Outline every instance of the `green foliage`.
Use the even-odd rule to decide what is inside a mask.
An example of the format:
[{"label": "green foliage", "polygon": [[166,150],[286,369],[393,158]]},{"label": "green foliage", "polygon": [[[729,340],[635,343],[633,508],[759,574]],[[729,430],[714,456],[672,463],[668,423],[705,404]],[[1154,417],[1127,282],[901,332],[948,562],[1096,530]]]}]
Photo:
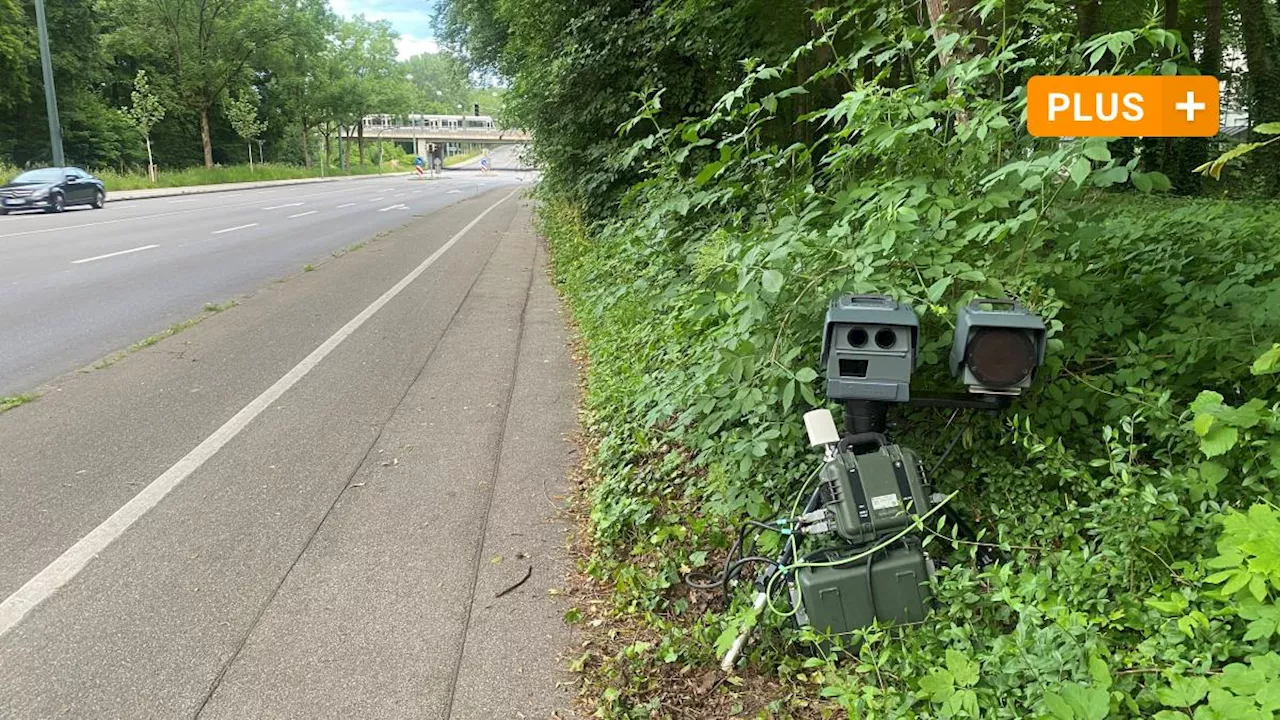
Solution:
[{"label": "green foliage", "polygon": [[[989,45],[962,29],[935,36],[912,16],[868,0],[817,14],[818,37],[780,60],[745,63],[740,82],[705,105],[674,103],[666,87],[638,95],[632,116],[616,124],[621,140],[598,140],[615,182],[631,178],[619,206],[606,210],[613,183],[550,182],[540,214],[559,283],[574,311],[590,359],[586,401],[588,429],[599,438],[591,516],[596,552],[587,570],[613,584],[616,612],[647,626],[656,652],[617,652],[596,675],[612,692],[602,706],[609,717],[676,716],[662,688],[663,656],[692,669],[713,663],[718,644],[750,619],[745,591],[727,608],[709,608],[679,589],[680,574],[730,545],[733,522],[788,513],[816,461],[802,437],[801,412],[820,405],[817,366],[823,310],[836,292],[887,292],[915,306],[922,319],[918,390],[952,387],[944,366],[956,306],[978,296],[1015,295],[1048,320],[1049,356],[1033,387],[1004,417],[905,409],[896,412],[897,439],[922,451],[930,467],[955,433],[963,442],[932,478],[945,492],[955,489],[984,541],[1002,549],[1008,561],[981,571],[972,568],[973,548],[939,527],[931,548],[949,563],[935,581],[936,611],[923,628],[868,630],[842,654],[804,659],[796,654],[812,636],[771,615],[749,666],[786,684],[804,675],[828,702],[855,717],[1101,718],[1183,713],[1200,718],[1267,711],[1250,678],[1269,677],[1277,614],[1270,589],[1261,599],[1248,588],[1269,564],[1266,523],[1235,510],[1273,499],[1278,472],[1274,462],[1280,327],[1280,206],[1160,197],[1170,180],[1106,140],[1043,141],[1022,132],[1020,84],[1030,74],[1086,68],[1097,46],[1077,48],[1046,30],[1052,10],[1036,2],[989,17]],[[1103,45],[1111,71],[1150,71],[1152,56],[1180,52],[1168,33],[1145,31]],[[547,121],[544,150],[590,131]],[[566,97],[578,77],[528,70]],[[548,175],[584,169],[554,149]],[[1243,577],[1249,603],[1222,596]]]},{"label": "green foliage", "polygon": [[151,88],[145,69],[138,69],[133,83],[134,87],[130,94],[131,100],[131,105],[125,108],[121,108],[121,112],[138,131],[148,137],[152,128],[165,117],[166,110],[162,100]]}]

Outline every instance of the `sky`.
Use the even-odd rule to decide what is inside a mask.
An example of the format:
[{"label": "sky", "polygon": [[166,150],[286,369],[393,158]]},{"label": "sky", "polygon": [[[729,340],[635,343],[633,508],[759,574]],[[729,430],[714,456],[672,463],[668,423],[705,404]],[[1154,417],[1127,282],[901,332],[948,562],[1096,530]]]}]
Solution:
[{"label": "sky", "polygon": [[399,33],[398,50],[401,60],[425,52],[437,52],[439,48],[434,38],[432,20],[435,10],[435,0],[330,0],[330,4],[335,13],[345,17],[363,14],[367,20],[387,20]]}]

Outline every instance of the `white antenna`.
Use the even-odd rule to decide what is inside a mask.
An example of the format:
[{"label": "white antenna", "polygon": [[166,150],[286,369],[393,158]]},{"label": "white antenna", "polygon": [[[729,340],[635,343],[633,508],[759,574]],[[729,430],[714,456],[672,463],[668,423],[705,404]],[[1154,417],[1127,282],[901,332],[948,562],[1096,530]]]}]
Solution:
[{"label": "white antenna", "polygon": [[826,446],[838,443],[840,439],[840,435],[837,429],[831,412],[825,408],[807,412],[803,417],[811,446]]}]

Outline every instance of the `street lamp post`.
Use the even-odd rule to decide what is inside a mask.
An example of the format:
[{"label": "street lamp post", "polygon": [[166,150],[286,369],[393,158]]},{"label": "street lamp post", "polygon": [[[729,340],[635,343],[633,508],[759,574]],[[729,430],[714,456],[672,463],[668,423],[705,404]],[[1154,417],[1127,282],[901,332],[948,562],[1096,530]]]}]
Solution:
[{"label": "street lamp post", "polygon": [[57,104],[54,85],[54,81],[44,4],[44,0],[35,0],[37,20],[38,40],[41,57],[41,62],[53,164],[59,168],[65,165]]}]

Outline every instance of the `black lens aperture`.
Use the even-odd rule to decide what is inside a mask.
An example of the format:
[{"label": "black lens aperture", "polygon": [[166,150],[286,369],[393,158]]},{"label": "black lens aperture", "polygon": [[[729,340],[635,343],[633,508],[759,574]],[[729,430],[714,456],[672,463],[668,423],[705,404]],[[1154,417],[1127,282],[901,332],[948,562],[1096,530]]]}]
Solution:
[{"label": "black lens aperture", "polygon": [[967,343],[965,361],[967,367],[975,378],[985,387],[1002,388],[1017,385],[1027,378],[1034,369],[1036,362],[1036,353],[1034,344],[1026,331],[1001,328],[984,328],[976,331]]}]

